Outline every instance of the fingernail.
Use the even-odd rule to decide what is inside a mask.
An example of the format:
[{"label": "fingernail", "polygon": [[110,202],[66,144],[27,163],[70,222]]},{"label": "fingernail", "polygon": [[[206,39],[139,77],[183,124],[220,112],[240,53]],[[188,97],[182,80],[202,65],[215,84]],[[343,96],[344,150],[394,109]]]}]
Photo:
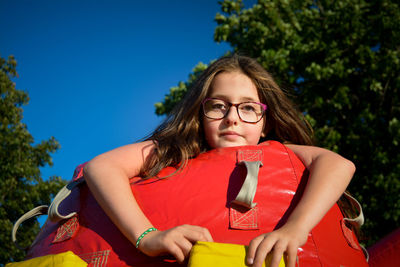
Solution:
[{"label": "fingernail", "polygon": [[248,262],[249,265],[252,265],[254,260],[252,259],[254,258],[248,258],[247,262]]}]

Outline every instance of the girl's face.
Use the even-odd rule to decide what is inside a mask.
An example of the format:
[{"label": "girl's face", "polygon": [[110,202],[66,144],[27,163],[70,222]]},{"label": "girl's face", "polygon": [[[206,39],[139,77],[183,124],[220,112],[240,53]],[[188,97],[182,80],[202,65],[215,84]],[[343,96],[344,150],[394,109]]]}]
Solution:
[{"label": "girl's face", "polygon": [[[232,106],[225,117],[222,119],[210,119],[204,116],[203,117],[203,126],[206,140],[211,148],[227,147],[249,145],[257,145],[261,136],[263,136],[264,123],[264,119],[262,119],[256,123],[248,123],[241,120],[238,115],[236,107]],[[212,83],[209,98],[217,98],[233,104],[236,104],[249,101],[260,102],[260,101],[256,87],[250,78],[241,72],[236,71],[232,72],[222,72],[215,77]]]}]

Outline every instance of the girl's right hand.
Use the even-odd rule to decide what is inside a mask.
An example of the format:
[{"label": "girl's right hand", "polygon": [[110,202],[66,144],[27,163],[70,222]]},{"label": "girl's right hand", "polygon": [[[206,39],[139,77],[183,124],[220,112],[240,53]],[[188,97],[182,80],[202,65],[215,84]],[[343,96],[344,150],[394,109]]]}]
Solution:
[{"label": "girl's right hand", "polygon": [[140,242],[138,249],[145,254],[149,256],[157,256],[165,254],[171,254],[176,258],[178,262],[182,263],[189,255],[191,249],[193,245],[196,241],[200,241],[213,242],[210,232],[206,228],[198,226],[190,225],[182,225],[163,231],[154,231],[147,234]]}]

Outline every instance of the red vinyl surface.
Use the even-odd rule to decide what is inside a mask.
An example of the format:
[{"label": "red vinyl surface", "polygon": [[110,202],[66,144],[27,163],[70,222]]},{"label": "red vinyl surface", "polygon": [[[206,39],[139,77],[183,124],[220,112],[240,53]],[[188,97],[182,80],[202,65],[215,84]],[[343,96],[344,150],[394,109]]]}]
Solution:
[{"label": "red vinyl surface", "polygon": [[[182,171],[166,179],[151,179],[144,181],[139,178],[132,178],[131,183],[132,191],[143,211],[156,228],[163,230],[182,224],[199,225],[208,228],[216,242],[243,244],[247,245],[251,239],[263,233],[272,231],[283,224],[299,200],[307,180],[307,173],[303,165],[294,153],[278,142],[270,141],[257,146],[250,146],[215,149],[200,155],[196,158],[189,161],[188,166]],[[61,213],[65,214],[72,210],[79,210],[77,218],[59,223],[46,222],[27,256],[32,257],[63,252],[69,250],[80,256],[93,266],[183,266],[162,257],[151,258],[139,252],[119,231],[100,208],[85,184],[77,187],[61,205]],[[354,235],[342,222],[343,217],[339,207],[335,204],[317,226],[311,231],[307,242],[298,252],[299,266],[368,266],[357,240]],[[247,161],[262,159],[263,166],[260,168],[257,191],[254,200],[256,207],[250,210],[242,210],[232,206],[231,202],[238,193],[246,175],[246,168],[236,163],[244,157]],[[158,176],[164,176],[173,172],[174,168],[166,168]],[[76,175],[82,174],[77,170]]]}]

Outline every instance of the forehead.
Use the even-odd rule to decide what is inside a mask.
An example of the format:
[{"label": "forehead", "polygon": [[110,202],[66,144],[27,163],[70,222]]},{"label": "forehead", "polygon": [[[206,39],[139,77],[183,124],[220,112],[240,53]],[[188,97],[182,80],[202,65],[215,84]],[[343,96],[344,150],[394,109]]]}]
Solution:
[{"label": "forehead", "polygon": [[225,100],[234,101],[241,101],[245,100],[260,101],[257,88],[253,82],[248,76],[243,73],[238,71],[233,72],[222,72],[216,75],[213,80],[209,93],[209,97],[214,97],[221,98]]}]

